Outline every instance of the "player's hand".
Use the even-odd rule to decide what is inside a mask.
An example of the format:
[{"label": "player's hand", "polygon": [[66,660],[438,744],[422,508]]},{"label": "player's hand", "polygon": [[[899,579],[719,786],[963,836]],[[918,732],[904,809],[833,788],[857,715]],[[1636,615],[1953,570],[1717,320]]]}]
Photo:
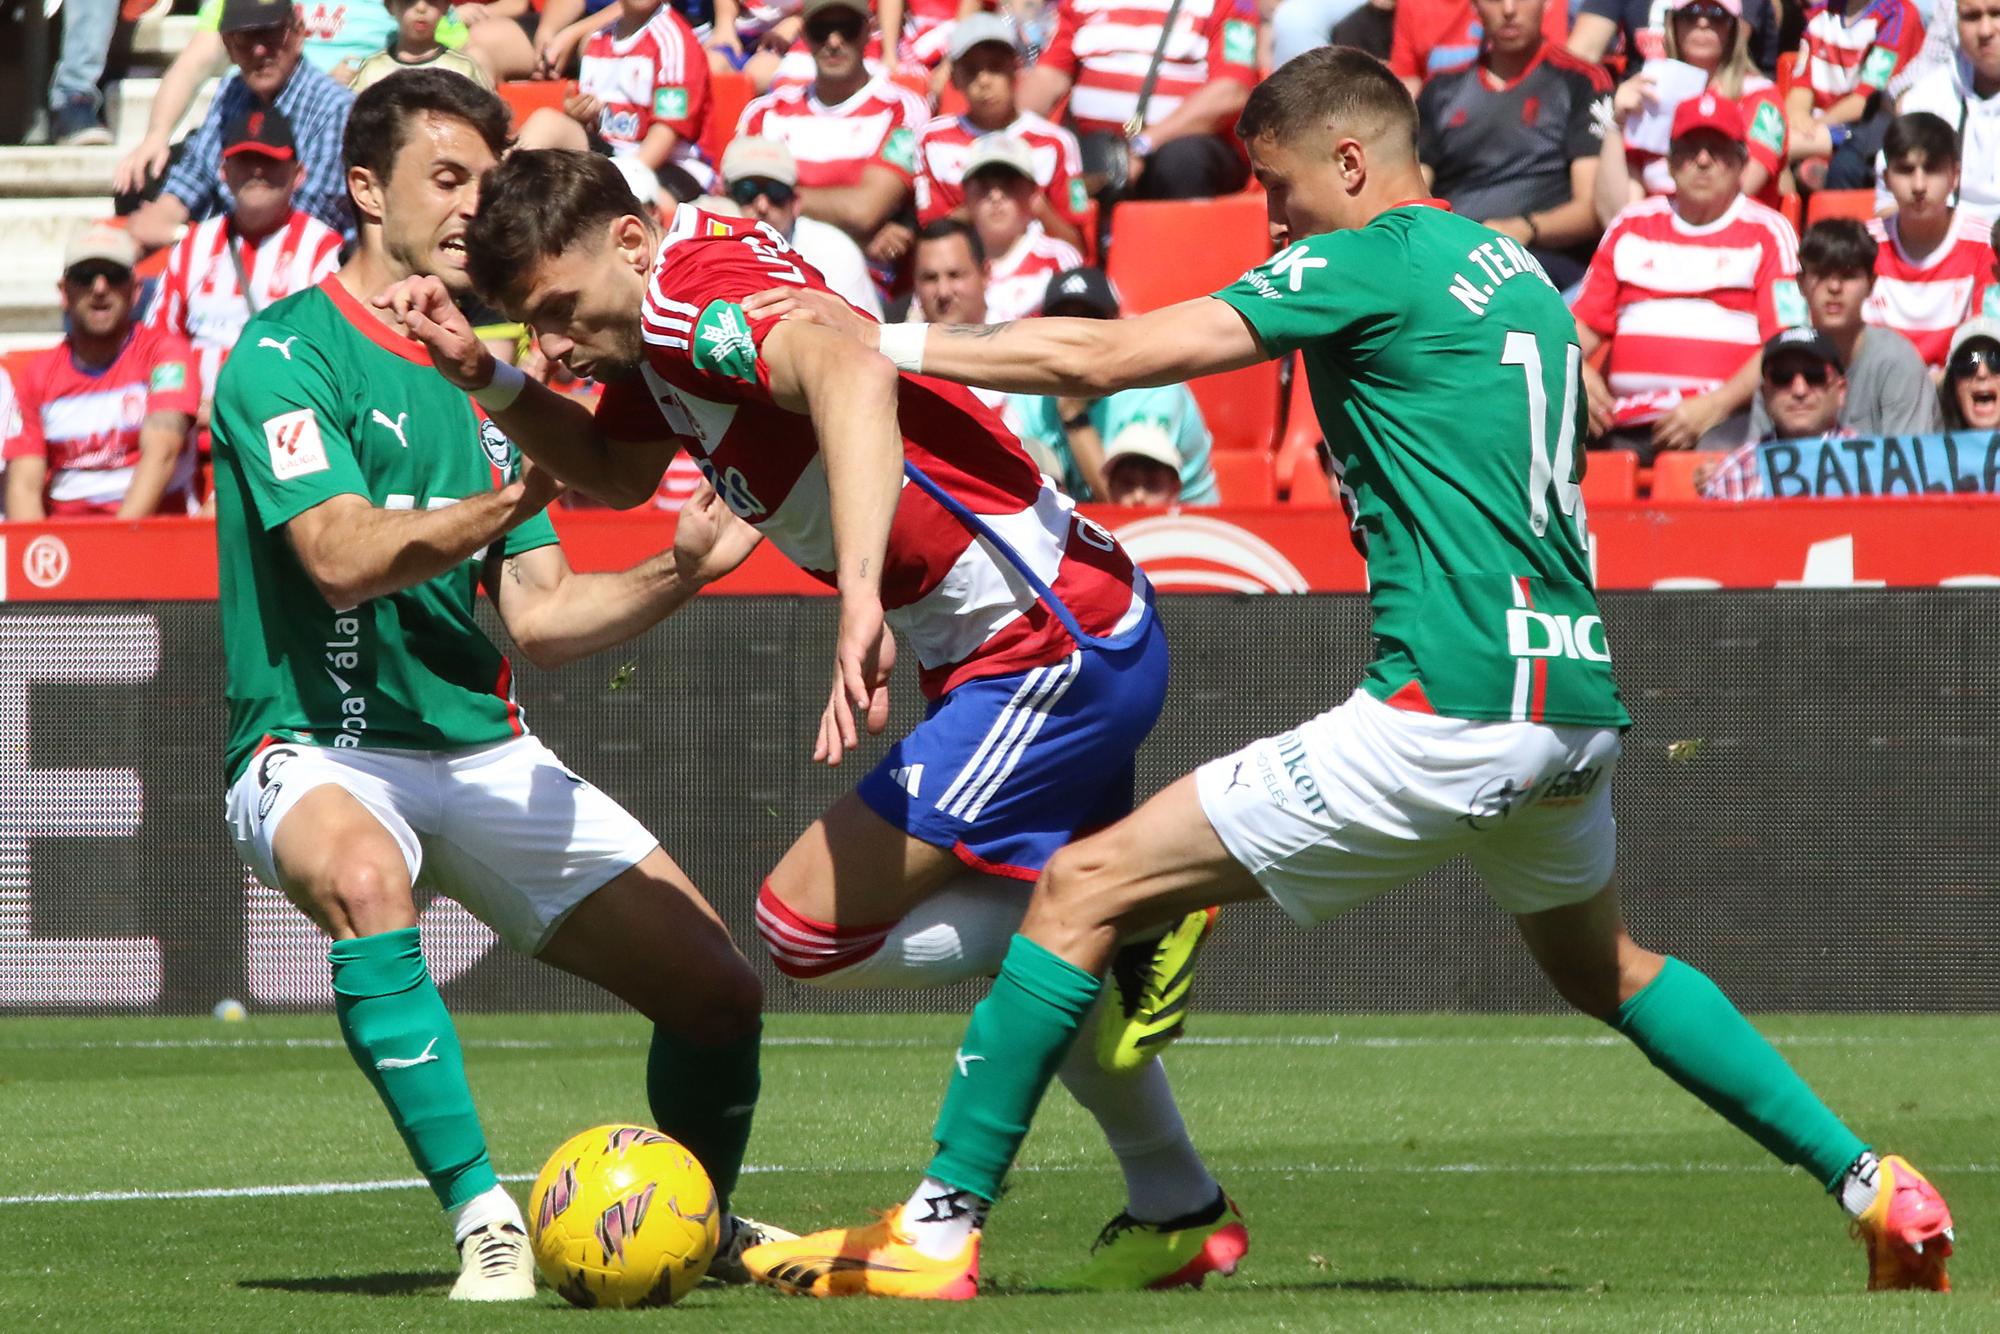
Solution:
[{"label": "player's hand", "polygon": [[1697,448],[1702,438],[1722,421],[1726,415],[1715,404],[1715,395],[1709,394],[1687,398],[1654,423],[1651,434],[1657,450],[1691,450]]},{"label": "player's hand", "polygon": [[761,532],[732,512],[711,486],[703,482],[678,514],[673,549],[677,573],[682,581],[697,587],[712,583],[737,568],[763,539]]},{"label": "player's hand", "polygon": [[787,285],[755,293],[743,301],[742,306],[747,316],[754,321],[773,319],[799,320],[821,326],[854,338],[872,350],[879,350],[879,325],[850,306],[845,300],[830,292]]},{"label": "player's hand", "polygon": [[813,759],[837,767],[846,753],[858,747],[857,717],[872,736],[881,733],[888,720],[887,684],[895,659],[894,640],[887,627],[879,599],[843,599],[836,648],[834,677],[828,705],[822,717]]},{"label": "player's hand", "polygon": [[563,105],[564,113],[587,128],[598,123],[604,105],[596,95],[578,93],[565,98]]},{"label": "player's hand", "polygon": [[373,306],[395,311],[409,338],[426,348],[436,369],[448,382],[468,392],[485,387],[492,379],[496,362],[454,302],[441,280],[433,276],[415,276],[398,281],[372,297]]},{"label": "player's hand", "polygon": [[164,139],[147,137],[134,147],[117,165],[113,176],[114,193],[123,194],[140,192],[154,178],[164,171],[170,158],[170,147]]},{"label": "player's hand", "polygon": [[522,456],[514,485],[522,486],[522,493],[517,508],[520,522],[541,512],[567,491],[567,486],[551,472]]}]

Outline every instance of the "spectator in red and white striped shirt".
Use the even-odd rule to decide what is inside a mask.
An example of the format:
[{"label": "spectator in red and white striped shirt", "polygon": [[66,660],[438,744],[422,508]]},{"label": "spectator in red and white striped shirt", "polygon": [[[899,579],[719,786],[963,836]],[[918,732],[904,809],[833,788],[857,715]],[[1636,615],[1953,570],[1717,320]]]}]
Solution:
[{"label": "spectator in red and white striped shirt", "polygon": [[944,216],[966,216],[963,183],[965,164],[975,140],[985,135],[1005,132],[1025,142],[1031,151],[1040,192],[1035,203],[1035,217],[1050,235],[1074,244],[1082,244],[1081,228],[1088,202],[1076,138],[1069,131],[1032,112],[1022,111],[1015,98],[1015,80],[1020,61],[1012,27],[994,14],[978,13],[953,23],[950,35],[951,81],[967,100],[965,114],[933,118],[918,135],[916,196],[920,223]]},{"label": "spectator in red and white striped shirt", "polygon": [[243,112],[223,133],[222,172],[233,200],[232,211],[196,225],[175,245],[145,324],[189,341],[200,364],[200,405],[197,415],[195,496],[206,506],[212,502],[209,472],[209,409],[219,371],[249,318],[274,302],[313,285],[338,268],[342,237],[330,227],[294,206],[294,194],[302,173],[288,119],[276,108]]},{"label": "spectator in red and white striped shirt", "polygon": [[1868,223],[1878,244],[1874,288],[1863,314],[1868,323],[1896,330],[1911,339],[1934,372],[1943,369],[1953,330],[1977,311],[1981,290],[1996,261],[1985,220],[1952,205],[1960,175],[1959,144],[1951,125],[1927,111],[1900,116],[1889,127],[1883,147],[1885,181],[1898,206],[1895,214]]},{"label": "spectator in red and white striped shirt", "polygon": [[1067,95],[1070,113],[1090,159],[1101,148],[1127,161],[1126,193],[1152,199],[1212,197],[1242,188],[1249,168],[1233,135],[1234,122],[1257,79],[1259,20],[1256,0],[1181,0],[1140,132],[1126,137],[1126,126],[1138,109],[1138,97],[1176,0],[1066,0],[1061,9],[1056,35],[1037,63],[1023,76],[1019,100],[1030,110],[1046,116]]},{"label": "spectator in red and white striped shirt", "polygon": [[1031,152],[1025,143],[1011,135],[995,134],[978,140],[967,159],[964,185],[970,218],[989,257],[985,296],[989,321],[1002,322],[1039,315],[1051,276],[1084,264],[1076,247],[1048,235],[1034,216],[1034,201],[1039,194]]},{"label": "spectator in red and white striped shirt", "polygon": [[1797,286],[1796,238],[1782,215],[1741,194],[1746,155],[1744,118],[1737,103],[1710,90],[1682,104],[1673,117],[1669,158],[1676,193],[1641,201],[1617,216],[1596,251],[1573,311],[1585,357],[1611,341],[1607,376],[1585,366],[1594,430],[1609,431],[1611,445],[1633,449],[1649,460],[1657,449],[1732,448],[1747,434],[1749,403],[1758,386],[1761,346],[1780,329],[1806,323],[1807,313]]},{"label": "spectator in red and white striped shirt", "polygon": [[1826,159],[1846,141],[1853,127],[1869,113],[1872,101],[1924,46],[1923,16],[1912,0],[1822,0],[1809,11],[1786,105],[1790,126],[1790,155],[1794,162]]}]

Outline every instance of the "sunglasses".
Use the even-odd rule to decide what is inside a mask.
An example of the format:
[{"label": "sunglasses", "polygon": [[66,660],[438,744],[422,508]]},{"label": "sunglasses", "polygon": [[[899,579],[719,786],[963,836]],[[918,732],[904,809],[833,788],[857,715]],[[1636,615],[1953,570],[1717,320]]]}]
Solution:
[{"label": "sunglasses", "polygon": [[1721,4],[1699,0],[1699,2],[1683,6],[1674,11],[1675,18],[1694,20],[1705,20],[1713,26],[1719,27],[1725,23],[1734,23],[1735,16]]},{"label": "sunglasses", "polygon": [[1796,377],[1802,376],[1811,388],[1824,388],[1832,378],[1831,368],[1822,363],[1814,362],[1767,368],[1765,375],[1766,384],[1775,389],[1788,388]]},{"label": "sunglasses", "polygon": [[1971,377],[1983,368],[1991,374],[2000,375],[2000,349],[1992,346],[1978,346],[1963,349],[1951,358],[1948,367],[1948,374],[1955,378]]},{"label": "sunglasses", "polygon": [[70,268],[64,275],[64,282],[77,290],[87,290],[95,286],[96,281],[101,277],[112,287],[122,287],[131,281],[133,274],[131,269],[110,261],[94,260],[82,262]]},{"label": "sunglasses", "polygon": [[781,182],[764,178],[748,177],[729,185],[727,192],[729,197],[740,206],[748,207],[760,196],[767,197],[775,207],[782,208],[790,204],[795,195],[795,189]]},{"label": "sunglasses", "polygon": [[851,43],[859,40],[867,30],[867,21],[857,15],[843,14],[835,17],[818,18],[804,26],[804,37],[809,45],[816,45],[824,42],[837,32]]}]

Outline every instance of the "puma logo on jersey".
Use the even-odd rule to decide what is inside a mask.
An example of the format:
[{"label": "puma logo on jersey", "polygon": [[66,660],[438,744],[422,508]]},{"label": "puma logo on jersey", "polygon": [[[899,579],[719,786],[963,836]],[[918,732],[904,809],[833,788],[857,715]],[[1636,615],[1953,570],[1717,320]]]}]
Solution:
[{"label": "puma logo on jersey", "polygon": [[372,421],[382,426],[395,435],[401,445],[407,450],[409,446],[405,434],[405,429],[408,415],[407,411],[398,413],[395,419],[391,419],[379,409],[371,409]]},{"label": "puma logo on jersey", "polygon": [[294,335],[281,341],[266,337],[261,337],[258,346],[260,348],[268,347],[278,350],[287,361],[291,361],[291,344],[297,340],[298,335]]},{"label": "puma logo on jersey", "polygon": [[436,1062],[442,1059],[433,1052],[438,1039],[434,1037],[422,1052],[418,1056],[411,1058],[379,1058],[375,1063],[376,1069],[385,1071],[411,1068],[426,1063]]},{"label": "puma logo on jersey", "polygon": [[981,1055],[968,1055],[961,1049],[955,1053],[955,1060],[960,1076],[969,1076],[971,1062],[984,1062],[987,1058]]}]

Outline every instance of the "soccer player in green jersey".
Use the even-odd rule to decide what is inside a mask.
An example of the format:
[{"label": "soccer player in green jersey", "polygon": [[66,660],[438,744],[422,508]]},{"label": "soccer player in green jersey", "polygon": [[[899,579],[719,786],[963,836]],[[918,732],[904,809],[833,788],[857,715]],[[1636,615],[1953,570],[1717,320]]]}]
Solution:
[{"label": "soccer player in green jersey", "polygon": [[[1040,319],[999,326],[863,326],[829,303],[773,294],[751,305],[846,327],[908,371],[1018,392],[1091,396],[1230,370],[1299,349],[1368,569],[1377,653],[1355,695],[1324,714],[1202,766],[1105,831],[1071,844],[1048,863],[993,989],[973,1013],[936,1127],[937,1153],[910,1203],[875,1224],[759,1246],[744,1257],[752,1274],[780,1288],[850,1294],[908,1290],[910,1272],[962,1268],[1051,1075],[1101,994],[1101,977],[1121,937],[1212,904],[1270,897],[1303,926],[1333,917],[1457,856],[1472,862],[1562,996],[1630,1038],[1654,1064],[1785,1162],[1804,1166],[1855,1219],[1869,1252],[1870,1287],[1944,1287],[1952,1224],[1941,1197],[1902,1158],[1881,1157],[1834,1116],[1702,972],[1631,941],[1613,887],[1612,777],[1626,723],[1590,578],[1580,491],[1581,356],[1563,300],[1522,246],[1423,197],[1412,101],[1387,67],[1354,49],[1322,48],[1290,61],[1253,92],[1239,122],[1283,249],[1224,291],[1126,321]],[[1191,948],[1176,932],[1163,943],[1128,1029],[1138,1043],[1172,1032],[1184,1012]],[[1190,1230],[1187,1259],[1197,1262],[1202,1234]]]},{"label": "soccer player in green jersey", "polygon": [[[325,283],[274,304],[249,323],[219,382],[214,408],[219,564],[230,721],[228,822],[242,860],[327,930],[339,1029],[452,1222],[463,1265],[453,1298],[518,1301],[535,1291],[521,1214],[492,1169],[453,1026],[421,952],[412,884],[419,879],[462,903],[510,945],[606,988],[655,1022],[646,1086],[656,1122],[704,1161],[727,1212],[758,1091],[760,984],[713,910],[640,822],[567,768],[525,727],[507,660],[477,626],[474,599],[483,580],[512,638],[538,666],[568,662],[644,632],[750,553],[757,536],[708,493],[683,513],[673,549],[620,574],[573,574],[543,508],[556,493],[430,364],[370,296],[413,272],[465,287],[462,235],[475,210],[479,177],[505,148],[509,116],[501,100],[452,72],[426,70],[393,74],[357,98],[345,142],[348,184],[360,223],[357,253]],[[722,1265],[762,1232],[725,1214]]]}]

